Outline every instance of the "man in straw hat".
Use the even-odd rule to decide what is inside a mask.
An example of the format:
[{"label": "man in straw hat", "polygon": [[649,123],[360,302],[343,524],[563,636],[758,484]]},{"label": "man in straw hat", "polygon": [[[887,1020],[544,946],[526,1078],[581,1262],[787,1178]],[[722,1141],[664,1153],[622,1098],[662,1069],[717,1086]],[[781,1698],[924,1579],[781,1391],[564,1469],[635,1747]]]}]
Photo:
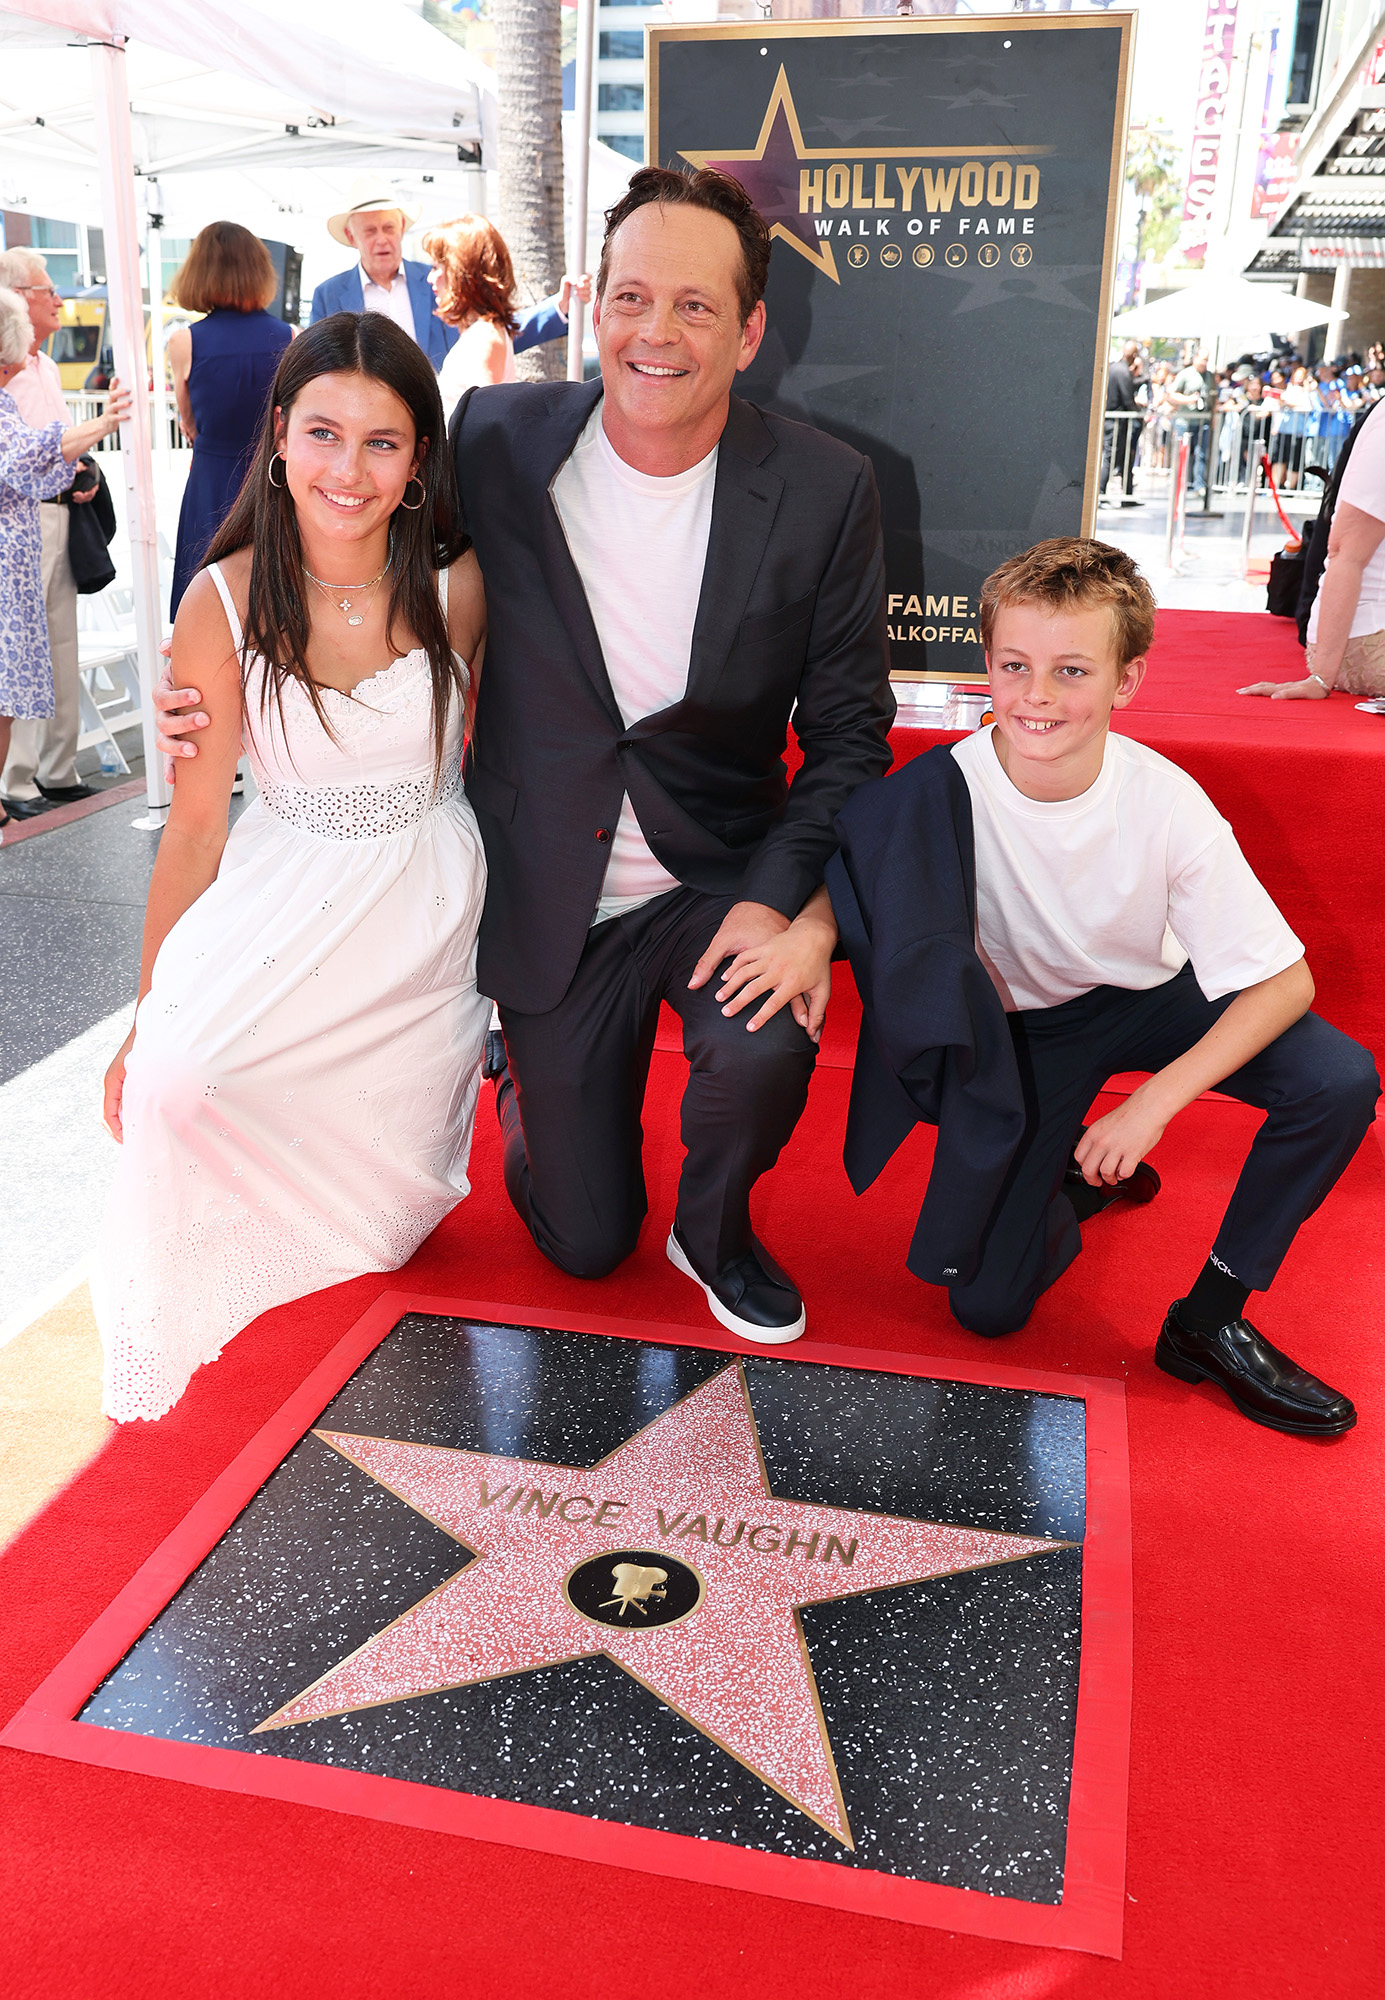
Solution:
[{"label": "man in straw hat", "polygon": [[[347,208],[328,218],[327,228],[334,239],[358,253],[358,265],[322,282],[314,292],[310,316],[312,324],[336,312],[374,310],[386,313],[425,350],[436,371],[459,334],[437,316],[426,262],[403,259],[403,234],[419,220],[419,205],[404,202],[382,175],[366,175],[353,181]],[[584,298],[589,296],[590,279],[564,276],[560,291],[520,315],[513,345],[516,352],[567,335],[567,303],[574,288]]]}]

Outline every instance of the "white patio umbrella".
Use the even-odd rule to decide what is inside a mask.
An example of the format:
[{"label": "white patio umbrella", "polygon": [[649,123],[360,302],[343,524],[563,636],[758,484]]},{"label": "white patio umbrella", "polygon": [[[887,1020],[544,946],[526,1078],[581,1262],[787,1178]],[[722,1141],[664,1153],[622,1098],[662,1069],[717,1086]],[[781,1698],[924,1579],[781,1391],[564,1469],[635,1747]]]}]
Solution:
[{"label": "white patio umbrella", "polygon": [[1112,320],[1111,338],[1215,339],[1234,336],[1250,348],[1268,345],[1270,335],[1334,324],[1350,317],[1344,310],[1302,298],[1283,287],[1256,284],[1238,276],[1209,275],[1152,303],[1122,313]]}]

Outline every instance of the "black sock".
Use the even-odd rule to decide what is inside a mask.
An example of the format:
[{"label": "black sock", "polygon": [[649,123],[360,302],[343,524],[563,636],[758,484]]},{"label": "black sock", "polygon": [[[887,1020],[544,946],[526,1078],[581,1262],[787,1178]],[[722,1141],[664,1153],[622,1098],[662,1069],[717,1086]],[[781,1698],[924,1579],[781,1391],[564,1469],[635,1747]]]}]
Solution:
[{"label": "black sock", "polygon": [[1217,1264],[1214,1259],[1208,1259],[1185,1300],[1177,1308],[1177,1318],[1191,1332],[1214,1332],[1243,1315],[1251,1288],[1245,1286],[1232,1274]]}]

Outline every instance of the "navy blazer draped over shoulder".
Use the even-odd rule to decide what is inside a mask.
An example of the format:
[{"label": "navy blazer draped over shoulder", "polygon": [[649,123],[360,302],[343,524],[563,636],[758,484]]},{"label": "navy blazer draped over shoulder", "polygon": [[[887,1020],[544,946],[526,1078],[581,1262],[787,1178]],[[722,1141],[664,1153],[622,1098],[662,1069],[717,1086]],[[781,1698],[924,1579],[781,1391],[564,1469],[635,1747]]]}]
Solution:
[{"label": "navy blazer draped over shoulder", "polygon": [[1025,1112],[1012,1038],[1000,998],[975,949],[975,867],[972,811],[966,780],[947,746],[942,744],[890,776],[857,789],[835,821],[841,846],[827,866],[827,887],[864,1007],[850,1101],[844,1157],[847,1173],[858,1195],[870,1185],[918,1121],[938,1127],[934,1164],[908,1256],[908,1268],[930,1284],[965,1284],[975,1275],[984,1230],[1024,1129]]}]

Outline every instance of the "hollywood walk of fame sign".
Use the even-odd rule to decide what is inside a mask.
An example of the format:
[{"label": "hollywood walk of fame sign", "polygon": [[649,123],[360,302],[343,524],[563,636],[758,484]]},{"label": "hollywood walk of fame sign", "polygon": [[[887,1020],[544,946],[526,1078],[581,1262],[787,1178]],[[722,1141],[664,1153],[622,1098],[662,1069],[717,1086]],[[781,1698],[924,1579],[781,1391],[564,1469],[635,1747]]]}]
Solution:
[{"label": "hollywood walk of fame sign", "polygon": [[992,1935],[1118,1952],[1128,1660],[1119,1385],[953,1370],[827,1349],[813,1362],[733,1355],[729,1342],[598,1321],[544,1330],[386,1298],[342,1342],[4,1733],[16,1746]]},{"label": "hollywood walk of fame sign", "polygon": [[668,165],[714,166],[740,179],[767,220],[773,241],[766,340],[738,386],[754,402],[835,433],[871,457],[882,497],[892,666],[897,676],[956,679],[984,675],[978,616],[980,586],[997,561],[1049,535],[1093,533],[1134,15],[1112,12],[1087,15],[735,24],[650,28],[647,38],[647,157]]}]

